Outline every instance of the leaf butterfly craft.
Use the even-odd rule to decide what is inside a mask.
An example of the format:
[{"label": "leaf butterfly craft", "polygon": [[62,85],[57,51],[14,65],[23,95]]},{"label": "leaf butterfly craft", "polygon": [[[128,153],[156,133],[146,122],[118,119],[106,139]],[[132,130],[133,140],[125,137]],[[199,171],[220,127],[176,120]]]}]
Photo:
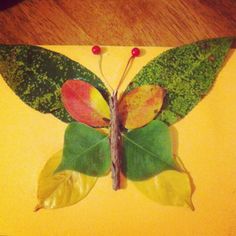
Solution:
[{"label": "leaf butterfly craft", "polygon": [[[168,50],[156,57],[141,69],[122,94],[119,90],[129,68],[136,57],[141,56],[138,48],[134,48],[117,88],[113,89],[108,80],[104,77],[104,81],[107,86],[92,72],[78,63],[58,53],[37,46],[21,45],[0,45],[0,73],[9,86],[26,104],[43,113],[50,113],[62,121],[68,123],[65,133],[63,150],[59,151],[47,162],[40,175],[38,186],[38,203],[36,210],[43,208],[59,208],[74,204],[86,197],[95,184],[99,177],[105,176],[111,172],[114,190],[122,189],[122,180],[124,176],[133,182],[138,189],[151,199],[165,205],[188,205],[192,208],[191,197],[192,191],[190,178],[184,168],[174,156],[169,126],[186,116],[210,90],[219,71],[222,66],[233,39],[229,38],[218,38],[198,42]],[[100,57],[102,50],[98,45],[92,48],[93,53]]]}]

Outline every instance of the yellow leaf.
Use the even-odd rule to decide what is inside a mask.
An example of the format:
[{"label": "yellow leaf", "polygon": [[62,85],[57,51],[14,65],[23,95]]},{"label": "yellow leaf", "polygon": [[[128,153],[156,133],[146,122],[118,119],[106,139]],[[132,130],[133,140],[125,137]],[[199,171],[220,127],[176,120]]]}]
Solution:
[{"label": "yellow leaf", "polygon": [[57,168],[61,160],[62,156],[62,150],[50,158],[44,167],[40,174],[38,184],[38,200],[39,202],[34,211],[36,211],[42,208],[50,209],[55,208],[59,208],[75,204],[87,196],[90,191],[94,186],[96,182],[97,178],[95,177],[87,176],[78,172],[69,170],[64,171],[54,174],[55,169]]},{"label": "yellow leaf", "polygon": [[180,206],[188,205],[193,210],[193,206],[191,200],[191,196],[192,192],[190,180],[187,174],[172,170],[168,170],[161,173],[149,179],[142,181],[133,182],[138,189],[145,195],[149,198],[163,205],[167,205]]},{"label": "yellow leaf", "polygon": [[145,125],[154,119],[157,115],[162,107],[163,101],[165,94],[164,89],[156,85],[143,85],[135,89],[124,95],[119,103],[119,114],[122,125],[128,129],[133,129],[141,127]]}]

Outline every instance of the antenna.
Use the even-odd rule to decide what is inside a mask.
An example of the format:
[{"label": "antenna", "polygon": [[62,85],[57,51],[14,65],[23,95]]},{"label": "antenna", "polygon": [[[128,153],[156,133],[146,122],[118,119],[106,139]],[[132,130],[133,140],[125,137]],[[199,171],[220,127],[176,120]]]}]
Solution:
[{"label": "antenna", "polygon": [[140,49],[138,48],[133,48],[131,51],[131,55],[127,63],[123,73],[121,77],[120,81],[117,87],[116,91],[118,91],[124,80],[127,73],[129,69],[132,64],[133,60],[140,55]]},{"label": "antenna", "polygon": [[123,73],[120,80],[118,85],[115,91],[114,90],[106,78],[103,72],[102,63],[103,56],[102,54],[102,50],[100,46],[96,45],[92,47],[92,52],[94,55],[98,55],[100,56],[99,61],[99,69],[102,76],[104,80],[109,87],[111,89],[112,93],[117,93],[117,92],[122,84],[129,69],[132,64],[133,60],[140,55],[140,49],[138,48],[133,48],[131,51],[131,55],[126,65]]},{"label": "antenna", "polygon": [[96,45],[92,47],[92,53],[95,55],[99,55],[99,69],[102,76],[104,80],[111,90],[113,93],[114,91],[114,90],[106,78],[103,72],[102,65],[102,58],[103,60],[102,50],[100,46]]}]

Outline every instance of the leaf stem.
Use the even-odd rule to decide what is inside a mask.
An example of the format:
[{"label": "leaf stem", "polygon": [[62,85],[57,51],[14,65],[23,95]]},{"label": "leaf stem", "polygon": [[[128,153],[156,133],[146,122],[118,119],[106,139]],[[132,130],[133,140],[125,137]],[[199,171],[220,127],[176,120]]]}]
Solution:
[{"label": "leaf stem", "polygon": [[109,103],[111,116],[110,123],[110,149],[111,151],[112,169],[113,189],[116,190],[120,189],[121,185],[120,176],[121,169],[122,153],[122,138],[121,134],[119,117],[118,112],[118,108],[117,91],[114,91],[111,96],[110,99]]}]

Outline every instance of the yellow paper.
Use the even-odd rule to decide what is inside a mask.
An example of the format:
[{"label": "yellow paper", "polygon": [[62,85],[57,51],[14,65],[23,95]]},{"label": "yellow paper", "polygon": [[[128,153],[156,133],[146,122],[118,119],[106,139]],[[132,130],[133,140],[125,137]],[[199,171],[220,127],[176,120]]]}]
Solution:
[{"label": "yellow paper", "polygon": [[[0,162],[0,235],[58,236],[62,235],[101,236],[115,235],[139,236],[146,235],[151,236],[194,235],[215,236],[236,235],[236,143],[235,139],[236,129],[236,52],[231,50],[229,59],[221,71],[211,92],[183,119],[171,127],[176,152],[193,178],[196,188],[193,196],[194,212],[186,208],[161,206],[144,196],[128,181],[126,189],[116,192],[112,190],[111,176],[100,178],[86,199],[71,207],[51,211],[44,210],[34,213],[34,207],[37,202],[37,181],[39,173],[48,159],[63,146],[64,133],[66,125],[51,115],[44,115],[25,105],[8,87],[4,81],[0,78]],[[130,53],[131,47],[107,47],[103,63],[104,74],[113,86],[117,85]],[[52,49],[78,61],[101,77],[98,65],[99,57],[92,55],[90,47],[68,46],[47,46],[46,48]],[[123,89],[133,77],[145,64],[167,48],[147,47],[143,55],[135,60],[123,85]]]}]

